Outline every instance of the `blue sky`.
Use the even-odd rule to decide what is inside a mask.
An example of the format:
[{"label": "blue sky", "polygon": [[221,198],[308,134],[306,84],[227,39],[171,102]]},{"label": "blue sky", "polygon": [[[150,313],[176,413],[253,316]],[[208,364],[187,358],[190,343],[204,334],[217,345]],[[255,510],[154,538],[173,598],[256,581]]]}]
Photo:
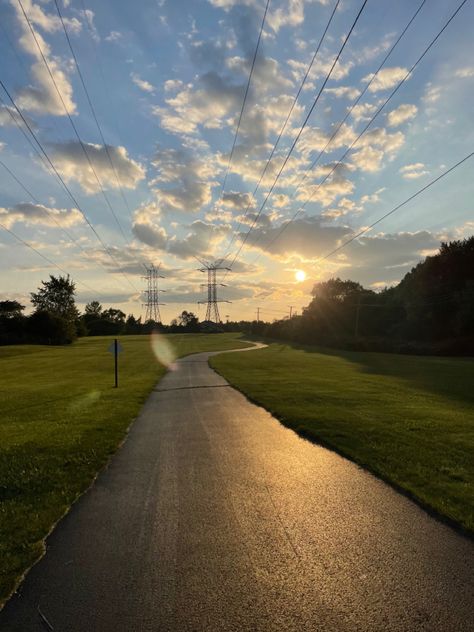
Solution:
[{"label": "blue sky", "polygon": [[[0,97],[0,159],[31,193],[32,199],[0,164],[0,222],[69,273],[78,283],[78,304],[96,299],[137,315],[142,312],[143,264],[162,264],[167,305],[161,311],[166,322],[183,309],[197,310],[204,279],[195,257],[211,261],[228,253],[232,261],[307,114],[363,1],[342,0],[256,196],[251,197],[336,1],[330,0],[271,0],[225,189],[223,183],[265,5],[264,0],[101,0],[57,0],[107,147],[102,142],[52,0],[0,0],[0,77],[79,205],[79,209],[28,144],[18,126],[28,133],[2,89]],[[222,297],[233,301],[220,311],[235,319],[252,317],[258,305],[268,320],[286,312],[288,305],[305,306],[314,282],[336,275],[357,280],[374,290],[395,283],[422,257],[434,251],[442,240],[468,236],[474,232],[472,159],[371,231],[328,260],[319,259],[472,151],[474,138],[472,107],[474,92],[473,40],[474,6],[469,0],[413,73],[331,175],[318,186],[460,3],[452,0],[427,0],[405,35],[304,183],[300,180],[422,2],[369,0],[290,158],[227,278]],[[0,228],[0,298],[15,298],[28,305],[29,292],[56,269]],[[311,201],[279,237],[280,229],[310,197]],[[58,96],[39,48],[50,68],[63,101]],[[76,127],[88,158],[75,135],[65,107]],[[101,238],[100,243],[84,219],[83,211]],[[294,279],[297,269],[306,273],[304,282]],[[29,18],[36,42],[21,9]]]}]

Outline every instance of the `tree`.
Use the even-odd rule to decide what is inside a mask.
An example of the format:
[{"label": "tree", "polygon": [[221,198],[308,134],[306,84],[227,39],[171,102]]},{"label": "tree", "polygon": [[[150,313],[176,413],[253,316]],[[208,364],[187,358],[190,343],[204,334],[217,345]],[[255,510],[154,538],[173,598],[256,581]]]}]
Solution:
[{"label": "tree", "polygon": [[194,332],[199,331],[199,321],[197,316],[193,312],[189,312],[184,310],[178,317],[179,326],[186,329],[188,331],[192,331]]},{"label": "tree", "polygon": [[121,325],[125,323],[126,314],[119,309],[109,308],[109,309],[102,311],[102,318],[111,322]]},{"label": "tree", "polygon": [[36,310],[27,320],[27,329],[34,342],[45,344],[61,345],[72,343],[77,336],[75,323],[53,313],[45,310]]},{"label": "tree", "polygon": [[22,311],[26,308],[17,301],[13,300],[6,300],[4,301],[0,301],[0,318],[16,318],[22,316]]},{"label": "tree", "polygon": [[101,316],[102,310],[102,305],[97,301],[92,301],[85,306],[85,315],[92,318],[98,318]]},{"label": "tree", "polygon": [[73,322],[80,316],[75,304],[75,285],[69,276],[65,277],[61,276],[57,277],[50,275],[50,281],[42,281],[42,287],[39,287],[37,293],[31,293],[31,300],[37,311],[45,311],[64,319],[68,322]]}]

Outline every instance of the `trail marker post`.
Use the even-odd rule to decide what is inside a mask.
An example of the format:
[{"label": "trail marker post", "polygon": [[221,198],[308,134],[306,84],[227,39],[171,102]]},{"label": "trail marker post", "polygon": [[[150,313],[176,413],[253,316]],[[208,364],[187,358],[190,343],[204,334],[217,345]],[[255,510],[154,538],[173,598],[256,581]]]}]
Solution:
[{"label": "trail marker post", "polygon": [[114,387],[118,389],[118,355],[123,349],[118,339],[114,339],[114,341],[110,345],[107,351],[114,355],[114,372],[115,382]]}]

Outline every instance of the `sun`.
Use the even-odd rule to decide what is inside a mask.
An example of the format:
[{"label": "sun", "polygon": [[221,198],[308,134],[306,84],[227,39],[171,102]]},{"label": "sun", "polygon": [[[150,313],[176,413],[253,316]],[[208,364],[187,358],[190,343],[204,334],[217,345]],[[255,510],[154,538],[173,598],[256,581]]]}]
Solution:
[{"label": "sun", "polygon": [[297,270],[295,273],[295,278],[297,282],[303,282],[306,278],[306,273],[302,270]]}]

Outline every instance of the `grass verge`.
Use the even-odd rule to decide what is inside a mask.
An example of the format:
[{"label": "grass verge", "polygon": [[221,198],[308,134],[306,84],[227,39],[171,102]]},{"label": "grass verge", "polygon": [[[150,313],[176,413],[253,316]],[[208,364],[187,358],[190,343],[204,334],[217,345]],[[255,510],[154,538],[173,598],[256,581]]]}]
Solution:
[{"label": "grass verge", "polygon": [[[119,388],[114,390],[113,357],[107,350],[112,337],[83,338],[73,345],[65,347],[25,346],[0,347],[0,554],[0,606],[13,590],[24,573],[42,554],[46,535],[79,495],[88,487],[98,471],[115,451],[125,435],[128,427],[158,379],[166,372],[156,359],[148,336],[127,336],[120,339],[123,351],[119,359]],[[249,346],[237,340],[237,334],[178,334],[159,337],[158,347],[172,349],[176,357],[198,352],[229,349]]]},{"label": "grass verge", "polygon": [[474,535],[474,361],[470,359],[407,356],[379,353],[343,352],[272,343],[268,348],[243,354],[230,354],[211,358],[211,365],[249,398],[274,414],[285,424],[300,433],[338,451],[404,491],[421,503]]}]

